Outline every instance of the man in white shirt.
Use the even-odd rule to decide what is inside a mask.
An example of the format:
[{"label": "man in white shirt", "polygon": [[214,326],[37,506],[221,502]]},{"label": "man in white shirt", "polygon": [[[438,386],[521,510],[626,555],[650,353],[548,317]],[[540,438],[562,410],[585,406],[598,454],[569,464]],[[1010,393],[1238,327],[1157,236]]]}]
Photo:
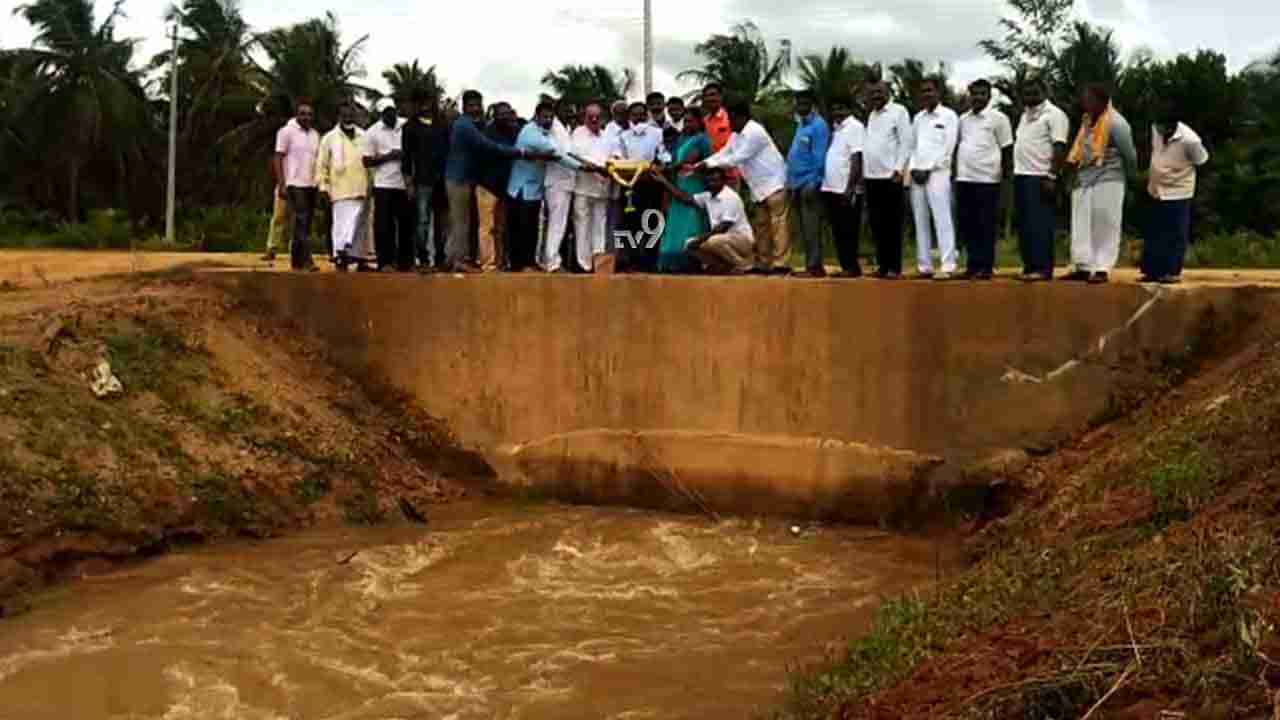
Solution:
[{"label": "man in white shirt", "polygon": [[[546,228],[538,255],[538,263],[545,272],[558,272],[562,265],[562,245],[569,226],[568,220],[571,207],[577,172],[559,163],[547,163],[545,185]],[[572,135],[564,119],[576,116],[576,107],[562,100],[557,107],[558,115],[553,122],[550,134],[558,152],[564,155],[572,150]]]},{"label": "man in white shirt", "polygon": [[890,102],[888,86],[883,80],[866,84],[866,97],[871,109],[868,117],[864,150],[864,171],[868,217],[876,248],[877,264],[876,276],[885,279],[896,279],[901,276],[902,268],[904,177],[914,145],[912,124],[908,111],[901,104]]},{"label": "man in white shirt", "polygon": [[[922,109],[916,116],[913,126],[914,146],[909,165],[912,182],[911,192],[917,243],[917,257],[919,276],[925,279],[949,280],[956,269],[957,258],[954,227],[951,210],[951,193],[952,167],[959,129],[958,118],[954,111],[940,104],[941,79],[929,77],[923,80],[920,86]],[[936,276],[933,268],[932,251],[935,228],[941,267]]]},{"label": "man in white shirt", "polygon": [[[611,184],[607,177],[586,171],[578,171],[576,176],[573,201],[574,231],[576,239],[578,264],[587,273],[594,272],[596,259],[606,253],[607,216]],[[603,167],[617,152],[615,142],[601,128],[603,109],[599,104],[594,103],[587,106],[584,117],[584,124],[572,133],[572,152],[575,159],[588,161],[592,164]]]},{"label": "man in white shirt", "polygon": [[1021,279],[1028,282],[1053,280],[1056,220],[1057,182],[1066,156],[1070,122],[1065,113],[1046,98],[1046,86],[1041,79],[1032,79],[1023,86],[1024,109],[1017,128],[1014,149],[1015,212],[1019,227],[1020,249],[1024,267]]},{"label": "man in white shirt", "polygon": [[402,126],[395,104],[389,99],[383,99],[376,105],[381,119],[364,133],[364,165],[373,171],[374,203],[374,230],[378,271],[398,270],[405,272],[412,270],[414,258],[414,229],[413,213],[401,168],[402,148]]},{"label": "man in white shirt", "polygon": [[317,193],[315,170],[321,138],[312,125],[314,114],[312,105],[308,102],[300,102],[297,107],[295,117],[277,131],[272,166],[277,198],[287,201],[289,211],[292,215],[291,268],[300,271],[313,271],[317,269],[312,258],[310,243],[310,229]]},{"label": "man in white shirt", "polygon": [[767,130],[751,118],[750,102],[738,100],[727,108],[734,134],[728,145],[699,164],[698,168],[739,168],[757,206],[757,216],[754,230],[755,248],[755,265],[753,272],[760,274],[789,274],[790,234],[788,195],[785,188],[786,164]]},{"label": "man in white shirt", "polygon": [[[630,205],[624,193],[624,208],[631,207],[630,212],[624,211],[619,223],[619,229],[629,232],[638,247],[617,246],[618,272],[652,272],[656,269],[657,255],[656,241],[651,248],[647,241],[649,237],[643,230],[645,213],[661,212],[663,196],[661,186],[647,175],[640,177],[630,191]],[[665,109],[665,98],[658,92],[649,105],[636,101],[629,106],[629,126],[619,133],[618,140],[621,157],[626,160],[665,164],[670,161],[664,142],[662,127],[650,119],[650,113],[655,107],[659,110]]]},{"label": "man in white shirt", "polygon": [[1179,120],[1179,113],[1174,103],[1168,103],[1161,115],[1161,120],[1152,126],[1152,149],[1148,191],[1155,202],[1151,210],[1141,258],[1142,281],[1175,284],[1179,282],[1190,235],[1191,203],[1195,193],[1198,167],[1208,161],[1209,155],[1197,133]]},{"label": "man in white shirt", "polygon": [[991,85],[986,79],[979,79],[969,85],[970,109],[960,117],[959,142],[956,157],[956,181],[957,227],[959,240],[967,250],[966,278],[972,280],[991,280],[994,273],[996,240],[1002,179],[1011,174],[1013,135],[1010,121],[1005,114],[990,105]]},{"label": "man in white shirt", "polygon": [[859,257],[859,247],[863,194],[863,154],[865,138],[865,127],[852,113],[852,101],[846,95],[832,99],[831,110],[834,132],[825,160],[825,171],[821,191],[842,271],[836,277],[851,278],[861,277],[862,273]]},{"label": "man in white shirt", "polygon": [[672,194],[674,201],[702,208],[707,212],[710,230],[689,240],[686,251],[696,257],[713,274],[744,274],[752,270],[755,244],[753,231],[740,196],[726,184],[726,171],[722,168],[710,168],[705,171],[707,191],[692,195],[679,189],[659,172],[652,171],[652,177]]}]

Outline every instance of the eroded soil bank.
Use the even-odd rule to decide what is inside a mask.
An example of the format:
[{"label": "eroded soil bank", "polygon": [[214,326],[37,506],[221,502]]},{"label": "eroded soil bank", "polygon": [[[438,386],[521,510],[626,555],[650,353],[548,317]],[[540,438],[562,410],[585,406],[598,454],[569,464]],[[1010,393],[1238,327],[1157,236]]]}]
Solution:
[{"label": "eroded soil bank", "polygon": [[1272,295],[1261,298],[1257,323],[1213,344],[1159,386],[1119,408],[1116,416],[1005,477],[1006,513],[996,521],[971,516],[965,548],[973,567],[928,593],[883,604],[873,630],[821,662],[793,673],[789,700],[776,718],[1080,718],[1242,718],[1280,718],[1280,406],[1280,306]]},{"label": "eroded soil bank", "polygon": [[[445,478],[458,465],[443,428],[392,395],[374,393],[329,366],[320,349],[283,325],[250,315],[188,273],[157,276],[138,275],[0,293],[0,570],[0,615],[22,609],[25,595],[52,580],[107,566],[113,561],[158,553],[176,545],[226,536],[264,537],[326,521],[371,524],[462,495],[463,488]],[[103,362],[121,388],[98,398],[90,386]]]}]

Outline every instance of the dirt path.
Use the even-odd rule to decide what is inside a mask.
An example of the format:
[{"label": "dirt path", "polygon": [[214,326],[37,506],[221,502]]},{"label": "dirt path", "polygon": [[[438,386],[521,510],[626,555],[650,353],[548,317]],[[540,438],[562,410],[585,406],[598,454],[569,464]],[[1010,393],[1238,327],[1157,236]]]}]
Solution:
[{"label": "dirt path", "polygon": [[[189,268],[215,268],[281,272],[288,271],[288,257],[279,258],[273,263],[265,262],[255,253],[138,252],[116,251],[62,251],[54,250],[26,251],[0,250],[0,288],[21,289],[48,287],[74,281],[105,276]],[[1222,270],[1190,270],[1185,273],[1185,286],[1262,285],[1280,286],[1280,270],[1226,269]],[[1129,283],[1137,282],[1137,270],[1126,268],[1114,272],[1115,281]],[[1001,274],[1011,278],[1015,270],[1006,268]],[[320,262],[321,268],[327,272],[332,268],[328,263]]]}]

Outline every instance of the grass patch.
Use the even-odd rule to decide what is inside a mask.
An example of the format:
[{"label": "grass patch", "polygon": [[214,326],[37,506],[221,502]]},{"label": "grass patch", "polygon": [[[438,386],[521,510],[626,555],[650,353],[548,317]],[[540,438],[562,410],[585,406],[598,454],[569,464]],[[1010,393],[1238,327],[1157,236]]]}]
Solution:
[{"label": "grass patch", "polygon": [[1212,497],[1215,487],[1216,471],[1197,451],[1191,451],[1181,457],[1164,462],[1141,478],[1141,484],[1145,486],[1155,500],[1156,508],[1152,522],[1159,528],[1174,522],[1187,520]]}]

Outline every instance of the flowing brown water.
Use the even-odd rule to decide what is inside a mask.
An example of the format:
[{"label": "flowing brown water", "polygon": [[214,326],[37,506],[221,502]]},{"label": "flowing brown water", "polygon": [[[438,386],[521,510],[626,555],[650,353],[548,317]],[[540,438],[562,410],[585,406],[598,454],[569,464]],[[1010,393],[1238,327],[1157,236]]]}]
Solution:
[{"label": "flowing brown water", "polygon": [[807,528],[798,538],[774,521],[712,520],[617,509],[468,503],[434,509],[428,528],[330,529],[262,543],[217,547],[165,556],[130,569],[72,584],[41,599],[33,613],[0,622],[0,720],[269,719],[466,718],[742,718],[769,707],[781,697],[787,663],[820,655],[825,644],[864,630],[880,597],[924,585],[935,577],[934,549],[929,544],[856,528]]}]

